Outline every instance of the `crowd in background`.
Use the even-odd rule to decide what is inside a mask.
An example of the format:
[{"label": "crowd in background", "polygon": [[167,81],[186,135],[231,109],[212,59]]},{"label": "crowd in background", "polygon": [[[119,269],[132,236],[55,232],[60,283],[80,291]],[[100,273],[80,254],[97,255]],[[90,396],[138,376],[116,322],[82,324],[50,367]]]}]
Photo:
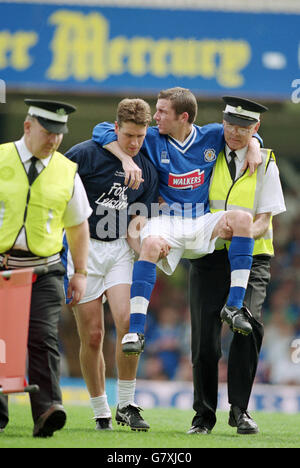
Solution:
[{"label": "crowd in background", "polygon": [[[274,218],[274,245],[276,254],[271,263],[271,273],[272,277],[263,309],[263,315],[265,327],[265,335],[256,378],[256,383],[289,384],[300,384],[300,350],[300,320],[300,221],[299,198],[295,193],[285,191],[286,204],[288,208],[287,212]],[[147,318],[146,341],[145,350],[141,357],[138,373],[138,378],[158,380],[192,380],[192,371],[190,349],[190,317],[188,303],[188,282],[189,260],[182,260],[173,275],[169,278],[157,269],[158,277],[152,296]],[[65,365],[63,371],[66,376],[81,377],[78,357],[79,342],[73,316],[65,309],[61,324],[61,339]],[[105,312],[106,333],[104,347],[107,377],[116,377],[114,352],[115,346],[115,335],[113,322],[108,307]],[[222,346],[223,355],[220,364],[219,381],[226,382],[227,377],[227,357],[232,334],[227,325],[223,325]]]},{"label": "crowd in background", "polygon": [[264,312],[265,334],[257,377],[258,382],[278,384],[300,384],[300,361],[293,359],[299,355],[293,343],[300,338],[300,224],[299,195],[285,190],[285,196],[287,207],[286,213],[274,218],[275,257],[271,261],[271,272],[272,278],[264,306]]}]

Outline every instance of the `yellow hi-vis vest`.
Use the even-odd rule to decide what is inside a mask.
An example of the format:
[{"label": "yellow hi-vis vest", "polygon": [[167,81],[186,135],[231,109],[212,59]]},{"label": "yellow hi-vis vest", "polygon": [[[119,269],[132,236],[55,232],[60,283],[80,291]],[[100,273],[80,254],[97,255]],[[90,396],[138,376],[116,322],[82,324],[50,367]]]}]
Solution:
[{"label": "yellow hi-vis vest", "polygon": [[[238,209],[246,211],[252,214],[255,219],[256,210],[259,197],[264,181],[264,176],[271,158],[275,159],[273,151],[269,149],[261,149],[261,153],[263,161],[252,176],[249,178],[249,169],[233,183],[230,175],[226,158],[224,151],[219,153],[212,177],[209,193],[210,212],[216,212],[222,210],[231,210]],[[272,217],[271,218],[268,230],[263,237],[255,241],[253,255],[274,255],[273,240]],[[222,244],[218,241],[216,249],[220,249],[225,247],[229,248],[230,241],[225,241]]]},{"label": "yellow hi-vis vest", "polygon": [[37,256],[46,257],[53,255],[61,251],[62,247],[63,223],[63,218],[66,207],[73,194],[75,176],[78,166],[58,152],[54,153],[47,167],[43,169],[30,187],[27,175],[14,143],[0,144],[0,253],[4,253],[12,248],[22,228],[25,228],[27,243],[30,252]]}]

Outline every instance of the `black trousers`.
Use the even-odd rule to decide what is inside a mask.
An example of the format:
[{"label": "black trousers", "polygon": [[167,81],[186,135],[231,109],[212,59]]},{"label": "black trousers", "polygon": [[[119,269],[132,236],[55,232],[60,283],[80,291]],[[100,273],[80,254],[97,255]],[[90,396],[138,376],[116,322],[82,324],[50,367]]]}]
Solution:
[{"label": "black trousers", "polygon": [[[61,263],[49,267],[49,272],[38,277],[32,288],[32,294],[30,314],[28,342],[28,383],[39,385],[40,392],[30,394],[31,409],[34,422],[55,403],[62,404],[62,397],[59,383],[60,373],[60,357],[58,339],[58,325],[64,297],[63,284],[63,276],[65,271]],[[0,427],[4,427],[7,423],[9,419],[8,408],[8,397],[5,395],[0,395]]]},{"label": "black trousers", "polygon": [[[220,312],[226,302],[230,286],[230,267],[226,250],[221,250],[191,262],[190,279],[190,299],[192,342],[192,352],[194,395],[194,402],[193,407],[196,412],[192,424],[205,426],[212,429],[216,422],[216,413],[218,393],[218,363],[221,356],[221,327]],[[270,259],[266,256],[254,256],[249,280],[244,302],[253,315],[251,322],[253,333],[247,336],[234,333],[230,348],[228,363],[228,390],[229,404],[247,409],[255,377],[264,332],[261,314],[262,306],[265,299],[267,286],[270,280]]]}]

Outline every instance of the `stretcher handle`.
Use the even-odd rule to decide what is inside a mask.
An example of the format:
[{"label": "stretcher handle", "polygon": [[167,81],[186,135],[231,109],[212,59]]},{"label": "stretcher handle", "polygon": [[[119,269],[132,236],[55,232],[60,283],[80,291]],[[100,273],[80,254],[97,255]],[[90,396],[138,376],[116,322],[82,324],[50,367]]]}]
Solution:
[{"label": "stretcher handle", "polygon": [[[48,269],[49,270],[47,266],[38,266],[33,268],[33,274],[37,276],[48,273]],[[17,270],[5,270],[0,272],[1,276],[5,278],[10,278],[13,272]]]},{"label": "stretcher handle", "polygon": [[26,392],[27,393],[36,393],[40,391],[40,389],[38,385],[27,385],[27,386],[23,388],[18,388],[12,389],[9,391],[5,391],[0,385],[0,394],[18,394]]},{"label": "stretcher handle", "polygon": [[29,385],[24,388],[24,392],[29,393],[36,393],[40,391],[40,389],[38,385]]}]

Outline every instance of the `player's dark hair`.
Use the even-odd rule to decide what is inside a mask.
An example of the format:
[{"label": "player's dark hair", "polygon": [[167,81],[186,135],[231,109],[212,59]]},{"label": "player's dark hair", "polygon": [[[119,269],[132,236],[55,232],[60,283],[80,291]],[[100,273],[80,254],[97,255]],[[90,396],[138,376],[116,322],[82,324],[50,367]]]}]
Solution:
[{"label": "player's dark hair", "polygon": [[149,105],[146,101],[137,98],[133,99],[125,98],[119,104],[117,110],[117,115],[116,119],[118,123],[119,127],[121,127],[123,123],[128,122],[132,122],[136,124],[145,126],[150,124],[152,120],[151,110]]},{"label": "player's dark hair", "polygon": [[197,101],[193,93],[188,89],[179,87],[170,88],[165,90],[160,91],[158,95],[158,99],[165,99],[171,101],[172,107],[177,115],[184,113],[182,112],[187,112],[189,116],[188,122],[193,123],[197,115],[198,109]]}]

